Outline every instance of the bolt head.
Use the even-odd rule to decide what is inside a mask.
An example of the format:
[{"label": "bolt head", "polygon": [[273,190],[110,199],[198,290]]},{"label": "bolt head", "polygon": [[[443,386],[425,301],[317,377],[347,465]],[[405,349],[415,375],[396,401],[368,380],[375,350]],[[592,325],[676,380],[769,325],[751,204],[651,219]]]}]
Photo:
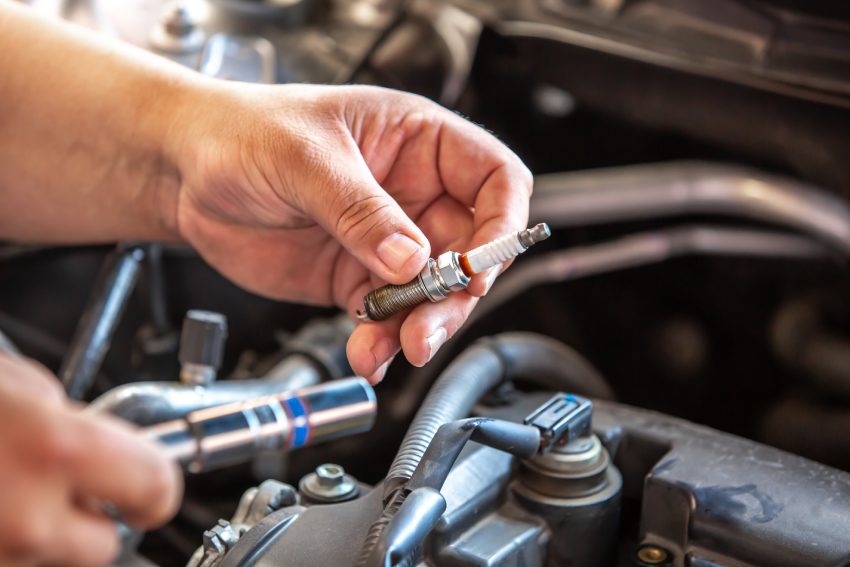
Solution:
[{"label": "bolt head", "polygon": [[331,488],[339,485],[344,481],[345,473],[344,469],[341,466],[333,464],[323,464],[316,468],[317,481],[320,486],[327,488]]},{"label": "bolt head", "polygon": [[446,287],[453,291],[458,291],[466,288],[469,282],[469,278],[463,272],[459,263],[459,255],[455,252],[446,252],[438,257],[436,261],[436,267],[438,272]]},{"label": "bolt head", "polygon": [[342,466],[330,463],[321,465],[313,472],[301,479],[299,486],[302,493],[309,498],[315,499],[324,502],[336,502],[350,499],[356,497],[359,492],[356,480],[345,472]]}]

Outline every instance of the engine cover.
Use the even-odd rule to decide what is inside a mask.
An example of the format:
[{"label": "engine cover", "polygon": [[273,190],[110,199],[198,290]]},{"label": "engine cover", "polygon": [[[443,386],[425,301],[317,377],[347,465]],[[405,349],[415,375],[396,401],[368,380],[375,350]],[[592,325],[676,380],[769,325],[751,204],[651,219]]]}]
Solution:
[{"label": "engine cover", "polygon": [[[546,567],[566,565],[661,564],[680,567],[745,566],[845,566],[850,559],[850,540],[847,536],[850,513],[850,475],[788,453],[661,414],[599,400],[595,405],[593,431],[613,458],[604,489],[587,496],[555,497],[538,492],[525,478],[513,456],[472,443],[463,452],[442,489],[448,508],[419,554],[421,564],[445,567],[487,566]],[[367,531],[382,511],[382,485],[358,500],[338,504],[287,509],[271,514],[242,537],[224,559],[222,567],[249,565],[276,567],[354,566]],[[480,414],[517,421],[549,398],[550,393],[520,394],[511,406],[478,409]],[[619,533],[621,494],[624,501],[640,501],[639,539]]]}]

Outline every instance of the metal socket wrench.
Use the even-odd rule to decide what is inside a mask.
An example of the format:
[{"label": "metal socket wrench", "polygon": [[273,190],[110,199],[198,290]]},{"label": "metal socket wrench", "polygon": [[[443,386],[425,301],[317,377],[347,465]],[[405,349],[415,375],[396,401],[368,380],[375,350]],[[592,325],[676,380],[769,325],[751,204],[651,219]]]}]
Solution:
[{"label": "metal socket wrench", "polygon": [[368,382],[361,378],[349,378],[324,383],[280,394],[261,397],[192,412],[185,418],[144,428],[143,432],[158,443],[168,455],[176,460],[189,472],[196,473],[245,462],[266,451],[287,451],[367,431],[374,425],[377,409],[375,394]]}]

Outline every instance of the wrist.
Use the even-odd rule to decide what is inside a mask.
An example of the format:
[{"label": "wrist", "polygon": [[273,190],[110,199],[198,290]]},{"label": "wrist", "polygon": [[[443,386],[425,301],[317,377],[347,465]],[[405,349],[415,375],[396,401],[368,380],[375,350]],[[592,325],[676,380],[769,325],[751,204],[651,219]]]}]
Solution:
[{"label": "wrist", "polygon": [[201,109],[208,109],[207,100],[210,81],[187,71],[179,80],[167,81],[162,90],[155,97],[155,107],[148,112],[153,118],[152,131],[153,147],[158,148],[155,160],[156,165],[151,172],[149,196],[151,217],[149,221],[153,231],[157,233],[156,240],[183,241],[178,221],[178,206],[183,183],[190,171],[192,149],[200,135],[194,128],[201,116]]},{"label": "wrist", "polygon": [[192,73],[172,89],[167,99],[168,110],[160,114],[163,121],[160,158],[165,175],[160,179],[164,189],[158,194],[158,223],[176,239],[185,240],[178,219],[178,212],[181,191],[207,168],[203,163],[208,147],[222,142],[217,138],[227,131],[227,124],[216,124],[217,116],[229,117],[237,108],[228,109],[230,98],[227,94],[228,83]]},{"label": "wrist", "polygon": [[[298,106],[290,86],[255,85],[225,81],[196,75],[177,93],[163,145],[163,162],[173,167],[180,180],[172,206],[161,209],[164,223],[185,239],[187,227],[181,226],[177,219],[179,206],[194,208],[204,216],[232,222],[252,224],[291,224],[289,217],[299,215],[286,205],[285,188],[291,185],[279,173],[293,171],[284,163],[291,159],[291,121]],[[288,220],[282,222],[282,213]]]}]

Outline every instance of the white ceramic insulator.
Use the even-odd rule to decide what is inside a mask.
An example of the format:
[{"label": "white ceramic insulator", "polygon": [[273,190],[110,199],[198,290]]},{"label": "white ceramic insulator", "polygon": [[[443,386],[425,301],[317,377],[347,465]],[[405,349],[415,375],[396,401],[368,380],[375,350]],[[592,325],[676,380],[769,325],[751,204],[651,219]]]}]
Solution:
[{"label": "white ceramic insulator", "polygon": [[465,254],[471,268],[474,273],[479,273],[520,254],[527,249],[519,242],[518,232],[509,234],[489,243],[479,247]]}]

